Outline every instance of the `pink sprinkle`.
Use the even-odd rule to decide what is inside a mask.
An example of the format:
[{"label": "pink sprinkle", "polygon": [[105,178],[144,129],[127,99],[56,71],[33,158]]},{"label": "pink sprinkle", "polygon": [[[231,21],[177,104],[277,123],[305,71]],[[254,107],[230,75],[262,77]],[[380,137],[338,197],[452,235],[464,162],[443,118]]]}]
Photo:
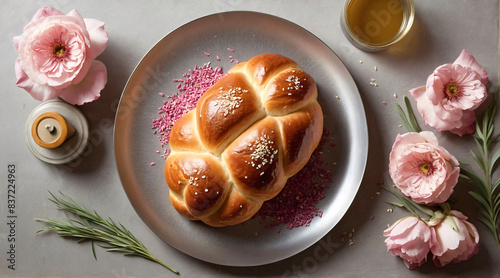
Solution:
[{"label": "pink sprinkle", "polygon": [[374,216],[370,216],[369,220],[372,221],[370,220],[374,220]]},{"label": "pink sprinkle", "polygon": [[322,211],[316,206],[326,195],[324,191],[333,180],[332,173],[328,168],[324,158],[325,149],[333,139],[331,135],[331,131],[324,129],[322,139],[306,165],[301,171],[288,180],[283,190],[274,198],[265,202],[256,215],[262,218],[267,224],[266,228],[273,228],[281,224],[285,224],[287,229],[291,229],[303,226],[309,226],[313,218],[322,216]]},{"label": "pink sprinkle", "polygon": [[386,105],[386,102],[384,101],[381,102],[385,105]]},{"label": "pink sprinkle", "polygon": [[203,53],[207,56],[210,56],[210,54],[206,52]]},{"label": "pink sprinkle", "polygon": [[219,56],[216,57],[216,58],[219,62],[221,60]]},{"label": "pink sprinkle", "polygon": [[202,67],[195,66],[189,73],[184,73],[182,78],[174,79],[174,82],[179,83],[177,86],[178,94],[168,95],[166,100],[163,101],[163,106],[158,108],[159,118],[152,119],[152,129],[154,130],[153,134],[158,134],[158,139],[164,151],[162,157],[166,158],[170,152],[168,145],[170,138],[170,132],[174,123],[185,114],[196,107],[196,104],[203,93],[225,75],[220,67],[212,68],[207,64]]},{"label": "pink sprinkle", "polygon": [[233,52],[234,52],[234,49],[230,48],[228,48],[228,51]]},{"label": "pink sprinkle", "polygon": [[151,162],[150,164],[151,166],[155,166],[157,164],[155,162]]},{"label": "pink sprinkle", "polygon": [[164,97],[164,93],[159,93],[159,96]]},{"label": "pink sprinkle", "polygon": [[239,60],[235,59],[235,62],[238,63],[239,63]]},{"label": "pink sprinkle", "polygon": [[234,59],[232,57],[230,60],[230,63],[233,63]]}]

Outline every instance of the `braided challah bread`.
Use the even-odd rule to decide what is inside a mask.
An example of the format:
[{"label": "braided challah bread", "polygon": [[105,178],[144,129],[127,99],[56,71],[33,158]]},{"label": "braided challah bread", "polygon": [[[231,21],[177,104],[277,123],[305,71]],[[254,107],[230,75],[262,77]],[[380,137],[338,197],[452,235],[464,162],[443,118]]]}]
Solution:
[{"label": "braided challah bread", "polygon": [[252,217],[260,208],[265,201],[274,197],[282,190],[288,178],[294,175],[306,164],[321,138],[323,129],[323,114],[317,99],[317,88],[314,79],[305,72],[299,69],[296,62],[284,56],[276,54],[263,54],[254,57],[248,61],[237,64],[222,78],[204,93],[197,104],[196,108],[185,115],[174,124],[170,137],[171,154],[167,158],[165,168],[165,177],[170,190],[170,200],[175,209],[186,218],[193,220],[200,220],[211,226],[218,227],[241,223]]}]

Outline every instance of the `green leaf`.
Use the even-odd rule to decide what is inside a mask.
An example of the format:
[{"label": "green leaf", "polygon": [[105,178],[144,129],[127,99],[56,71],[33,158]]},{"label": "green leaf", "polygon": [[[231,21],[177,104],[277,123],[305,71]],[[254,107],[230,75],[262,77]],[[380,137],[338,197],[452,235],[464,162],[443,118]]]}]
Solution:
[{"label": "green leaf", "polygon": [[484,197],[477,193],[473,191],[469,191],[468,193],[483,205],[484,208],[488,208],[490,207],[488,202]]},{"label": "green leaf", "polygon": [[[94,240],[91,240],[91,244],[93,256],[94,256],[95,260],[97,260],[96,253],[95,254]],[[83,238],[82,240],[84,240]]]},{"label": "green leaf", "polygon": [[495,226],[490,223],[491,222],[483,218],[476,218],[480,221],[485,225],[495,238],[496,234],[496,230]]},{"label": "green leaf", "polygon": [[478,210],[483,217],[491,223],[492,223],[492,215],[487,211],[483,209],[478,209]]},{"label": "green leaf", "polygon": [[409,122],[412,127],[413,131],[417,132],[421,132],[421,129],[418,124],[415,118],[410,102],[408,97],[404,96],[403,98],[405,103],[406,108],[407,116]]},{"label": "green leaf", "polygon": [[480,167],[484,174],[485,172],[486,174],[486,170],[484,165],[483,164],[482,160],[471,150],[470,152],[472,156],[476,162]]},{"label": "green leaf", "polygon": [[476,174],[462,167],[460,167],[460,174],[468,178],[480,193],[480,194],[484,196],[489,194],[485,184]]},{"label": "green leaf", "polygon": [[498,161],[498,160],[500,157],[500,147],[493,155],[491,158],[490,166],[489,171],[491,173],[493,173],[494,169],[495,166]]},{"label": "green leaf", "polygon": [[405,113],[404,112],[401,107],[397,104],[395,104],[395,107],[398,114],[402,122],[402,124],[408,132],[415,132],[413,129],[413,128],[406,117]]}]

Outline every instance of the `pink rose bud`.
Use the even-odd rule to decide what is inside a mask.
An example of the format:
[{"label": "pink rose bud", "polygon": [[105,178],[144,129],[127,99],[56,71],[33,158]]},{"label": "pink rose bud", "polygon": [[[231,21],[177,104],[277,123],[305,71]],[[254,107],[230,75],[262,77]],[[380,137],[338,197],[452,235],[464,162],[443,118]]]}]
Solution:
[{"label": "pink rose bud", "polygon": [[436,137],[432,132],[424,131],[419,133],[411,132],[397,136],[390,155],[389,173],[394,183],[401,193],[409,197],[417,203],[426,204],[435,204],[445,202],[453,192],[458,180],[460,170],[458,160],[445,149],[439,145]]},{"label": "pink rose bud", "polygon": [[433,259],[436,266],[441,267],[450,263],[456,263],[467,260],[478,253],[478,248],[479,236],[476,227],[468,222],[466,217],[460,212],[455,210],[451,210],[449,215],[444,218],[439,224],[431,228],[431,251],[434,255]]},{"label": "pink rose bud", "polygon": [[488,80],[488,75],[484,69],[477,63],[474,57],[464,50],[453,64],[445,64],[438,67],[428,78],[425,86],[418,87],[410,90],[410,94],[416,99],[418,110],[425,120],[425,124],[435,128],[440,131],[449,131],[458,135],[471,134],[475,132],[475,117],[474,110],[485,101],[487,94],[485,85]]},{"label": "pink rose bud", "polygon": [[415,217],[408,217],[399,220],[383,232],[384,237],[388,237],[385,241],[388,251],[392,252],[393,255],[401,257],[408,268],[411,269],[417,268],[427,261],[427,256],[430,250],[431,231],[425,222]]},{"label": "pink rose bud", "polygon": [[94,59],[101,54],[107,46],[108,36],[104,28],[104,22],[93,19],[85,19],[75,10],[70,11],[67,15],[53,8],[46,7],[38,10],[34,17],[25,27],[22,35],[14,37],[14,45],[19,55],[15,65],[15,69],[18,87],[23,88],[37,100],[43,101],[59,97],[72,104],[80,105],[98,98],[107,81],[107,69],[103,63]]}]

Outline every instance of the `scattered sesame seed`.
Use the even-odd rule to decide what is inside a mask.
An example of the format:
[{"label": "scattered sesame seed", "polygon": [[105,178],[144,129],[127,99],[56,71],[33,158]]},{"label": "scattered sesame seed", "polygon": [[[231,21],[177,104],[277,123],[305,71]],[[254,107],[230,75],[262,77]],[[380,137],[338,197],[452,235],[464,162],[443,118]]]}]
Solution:
[{"label": "scattered sesame seed", "polygon": [[376,66],[374,66],[374,70],[377,71],[378,71],[378,67]]},{"label": "scattered sesame seed", "polygon": [[392,213],[394,211],[392,210],[394,209],[390,208],[386,210],[388,211],[386,212]]},{"label": "scattered sesame seed", "polygon": [[371,82],[375,82],[377,80],[373,78],[370,79]]},{"label": "scattered sesame seed", "polygon": [[219,93],[221,94],[216,98],[218,99],[215,104],[216,106],[220,106],[220,111],[222,111],[225,118],[230,112],[240,107],[240,105],[243,101],[243,99],[240,95],[243,93],[249,92],[247,90],[243,90],[239,87],[236,87],[224,92],[222,88],[221,88]]},{"label": "scattered sesame seed", "polygon": [[396,98],[399,96],[396,94],[394,94],[393,97]]},{"label": "scattered sesame seed", "polygon": [[401,124],[397,127],[402,128],[402,125]]},{"label": "scattered sesame seed", "polygon": [[358,63],[363,64],[363,61],[361,60],[358,61],[360,62]]},{"label": "scattered sesame seed", "polygon": [[338,95],[334,97],[337,98],[335,99],[340,100],[340,97]]},{"label": "scattered sesame seed", "polygon": [[207,192],[210,190],[206,189],[203,191]]},{"label": "scattered sesame seed", "polygon": [[[303,86],[300,81],[300,78],[295,76],[296,75],[289,75],[284,81],[288,82],[287,89],[289,91],[294,90],[292,89],[298,90],[301,88],[303,88]],[[294,72],[296,71],[291,71]]]}]

